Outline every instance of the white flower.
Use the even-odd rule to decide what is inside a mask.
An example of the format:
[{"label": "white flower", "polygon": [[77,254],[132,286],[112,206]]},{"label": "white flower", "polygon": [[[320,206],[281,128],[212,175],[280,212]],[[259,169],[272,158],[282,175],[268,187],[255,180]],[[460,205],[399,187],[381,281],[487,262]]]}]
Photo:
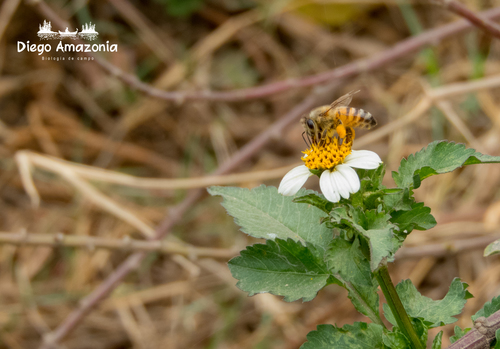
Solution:
[{"label": "white flower", "polygon": [[[346,156],[342,164],[338,164],[332,169],[323,171],[320,177],[320,187],[323,194],[330,202],[338,202],[341,197],[348,199],[351,194],[357,192],[360,188],[360,181],[356,171],[352,168],[369,169],[376,169],[382,161],[378,155],[371,151],[363,150],[357,151],[353,150],[350,154]],[[304,164],[293,169],[286,174],[282,180],[278,189],[278,192],[286,196],[292,196],[296,194],[306,181],[312,174]]]}]

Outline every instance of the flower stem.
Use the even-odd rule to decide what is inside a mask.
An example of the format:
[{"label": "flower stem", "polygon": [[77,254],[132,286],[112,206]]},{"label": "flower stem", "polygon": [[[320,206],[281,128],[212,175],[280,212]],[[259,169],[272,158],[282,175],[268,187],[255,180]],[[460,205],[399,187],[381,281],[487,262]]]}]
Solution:
[{"label": "flower stem", "polygon": [[413,349],[425,349],[425,348],[412,325],[411,321],[398,295],[390,277],[387,266],[382,266],[375,274],[383,293],[400,329],[410,342]]}]

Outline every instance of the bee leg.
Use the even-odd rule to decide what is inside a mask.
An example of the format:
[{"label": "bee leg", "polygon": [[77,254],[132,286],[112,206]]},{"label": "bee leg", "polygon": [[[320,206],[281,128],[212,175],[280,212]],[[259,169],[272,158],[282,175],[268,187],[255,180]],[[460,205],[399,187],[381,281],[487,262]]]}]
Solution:
[{"label": "bee leg", "polygon": [[352,127],[348,127],[346,131],[346,137],[345,141],[348,142],[348,143],[353,141],[355,137],[355,132],[353,128]]},{"label": "bee leg", "polygon": [[336,130],[340,138],[342,138],[342,139],[346,137],[346,128],[341,124],[336,127]]},{"label": "bee leg", "polygon": [[302,134],[302,137],[305,143],[309,148],[310,146],[310,145],[307,141],[305,137],[304,138],[305,130]]}]

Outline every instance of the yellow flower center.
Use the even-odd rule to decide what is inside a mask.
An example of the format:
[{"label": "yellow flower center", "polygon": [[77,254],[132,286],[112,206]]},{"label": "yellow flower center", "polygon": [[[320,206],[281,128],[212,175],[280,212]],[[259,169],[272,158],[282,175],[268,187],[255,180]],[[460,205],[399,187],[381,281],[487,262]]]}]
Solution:
[{"label": "yellow flower center", "polygon": [[352,149],[352,142],[353,138],[344,138],[342,144],[340,144],[339,139],[335,137],[331,138],[328,138],[323,142],[319,144],[312,144],[310,149],[303,152],[305,155],[301,158],[309,169],[314,170],[322,170],[333,169],[338,164],[343,162],[346,156],[350,154]]}]

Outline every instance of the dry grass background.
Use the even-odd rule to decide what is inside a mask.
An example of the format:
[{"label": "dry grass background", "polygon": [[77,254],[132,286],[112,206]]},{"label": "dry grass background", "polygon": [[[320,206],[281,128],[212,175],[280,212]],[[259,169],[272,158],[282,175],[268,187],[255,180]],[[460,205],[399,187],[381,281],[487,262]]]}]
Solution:
[{"label": "dry grass background", "polygon": [[[117,282],[110,296],[102,299],[61,343],[64,348],[299,348],[307,333],[323,322],[340,325],[366,320],[355,311],[342,288],[327,286],[311,303],[287,303],[267,293],[250,297],[237,289],[225,262],[246,245],[259,242],[242,234],[216,199],[205,195],[188,206],[163,243],[148,240],[167,213],[189,195],[187,190],[214,184],[231,184],[250,188],[263,184],[278,186],[279,178],[298,161],[304,146],[298,119],[264,139],[263,147],[251,153],[232,170],[233,175],[206,176],[231,162],[236,152],[264,131],[276,126],[279,119],[318,89],[301,87],[257,98],[228,101],[157,99],[137,91],[91,62],[43,61],[37,53],[16,52],[17,41],[37,43],[36,30],[46,17],[39,3],[4,0],[0,7],[0,348],[36,348],[79,307],[87,307],[81,300],[106,280],[133,251],[148,251],[138,268]],[[103,55],[107,61],[156,88],[174,91],[233,90],[321,73],[381,53],[413,35],[459,20],[458,16],[435,4],[397,1],[278,1],[222,0],[188,1],[196,6],[188,17],[175,14],[187,4],[164,0],[145,2],[124,0],[94,1],[54,1],[46,5],[76,28],[92,19],[102,39],[119,44],[119,52]],[[327,97],[330,101],[352,89],[360,89],[352,104],[373,113],[380,125],[372,131],[358,132],[355,147],[377,151],[391,170],[396,170],[402,157],[418,150],[436,138],[465,143],[487,154],[500,155],[500,40],[478,29],[448,36],[432,46],[391,61],[382,68],[333,81],[337,85]],[[412,233],[391,269],[394,282],[409,277],[425,296],[442,298],[454,276],[468,282],[473,295],[457,325],[470,326],[470,315],[500,291],[500,263],[497,257],[482,258],[482,248],[500,234],[500,165],[481,165],[428,179],[416,192],[417,199],[429,205],[439,224],[432,231]],[[500,6],[500,0],[481,1],[466,0],[461,2],[474,12]],[[454,327],[447,326],[444,343]],[[310,180],[309,186],[318,189],[317,181]],[[385,185],[393,184],[388,172]]]}]

